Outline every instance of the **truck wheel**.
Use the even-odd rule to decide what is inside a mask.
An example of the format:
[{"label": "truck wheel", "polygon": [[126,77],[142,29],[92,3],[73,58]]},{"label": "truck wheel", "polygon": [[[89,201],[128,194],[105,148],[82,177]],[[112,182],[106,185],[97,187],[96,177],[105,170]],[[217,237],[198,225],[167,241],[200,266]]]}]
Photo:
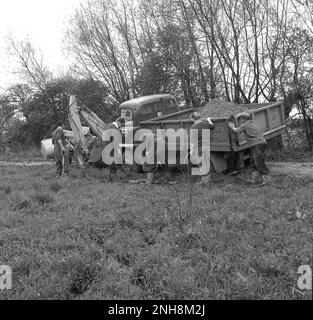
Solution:
[{"label": "truck wheel", "polygon": [[129,174],[134,173],[142,173],[143,171],[142,166],[137,164],[131,164],[133,165],[127,164],[122,164],[122,171],[124,171],[124,172]]},{"label": "truck wheel", "polygon": [[125,161],[125,153],[123,153],[123,164],[121,165],[122,171],[129,174],[134,173],[143,173],[143,170],[142,165],[139,164],[134,161],[134,163],[132,164],[126,164]]}]

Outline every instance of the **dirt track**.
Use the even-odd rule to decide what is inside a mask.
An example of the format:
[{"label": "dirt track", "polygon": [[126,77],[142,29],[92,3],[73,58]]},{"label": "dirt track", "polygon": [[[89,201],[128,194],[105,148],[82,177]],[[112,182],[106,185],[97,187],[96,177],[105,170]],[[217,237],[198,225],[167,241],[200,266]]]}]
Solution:
[{"label": "dirt track", "polygon": [[[281,174],[293,176],[298,177],[309,176],[313,176],[313,162],[269,162],[268,165],[270,169],[272,174]],[[31,166],[50,165],[54,165],[54,161],[28,161],[22,162],[4,161],[0,161],[0,166]]]},{"label": "dirt track", "polygon": [[282,174],[299,177],[308,176],[309,176],[313,177],[313,162],[269,162],[268,165],[270,169],[273,174]]},{"label": "dirt track", "polygon": [[32,166],[49,165],[53,165],[54,163],[55,162],[49,161],[27,161],[23,162],[15,161],[0,161],[0,166]]}]

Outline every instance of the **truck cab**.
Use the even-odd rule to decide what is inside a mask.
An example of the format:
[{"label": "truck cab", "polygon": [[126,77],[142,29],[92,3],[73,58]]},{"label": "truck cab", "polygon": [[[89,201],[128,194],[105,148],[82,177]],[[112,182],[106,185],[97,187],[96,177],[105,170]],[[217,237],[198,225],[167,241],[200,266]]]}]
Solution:
[{"label": "truck cab", "polygon": [[172,95],[168,94],[156,94],[154,95],[145,96],[129,100],[121,104],[119,107],[120,116],[123,117],[127,121],[132,121],[134,127],[139,126],[140,122],[159,117],[169,114],[177,112],[178,108],[176,100]]}]

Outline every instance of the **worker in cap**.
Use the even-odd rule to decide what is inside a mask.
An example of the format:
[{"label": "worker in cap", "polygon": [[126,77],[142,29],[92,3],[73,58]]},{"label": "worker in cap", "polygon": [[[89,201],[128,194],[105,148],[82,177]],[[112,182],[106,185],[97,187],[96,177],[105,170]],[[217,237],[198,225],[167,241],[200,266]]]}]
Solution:
[{"label": "worker in cap", "polygon": [[252,115],[248,112],[242,112],[238,114],[235,116],[235,118],[240,119],[251,119],[252,117]]},{"label": "worker in cap", "polygon": [[61,176],[68,176],[70,171],[70,158],[69,149],[67,146],[68,142],[67,144],[64,133],[64,125],[62,124],[59,126],[53,131],[52,136],[52,142],[54,146],[54,155],[56,163],[56,175],[60,177]]},{"label": "worker in cap", "polygon": [[[147,150],[146,151],[146,160],[142,165],[143,172],[147,174],[145,183],[149,185],[153,183],[154,183],[156,174],[158,170],[158,168],[164,164],[158,163],[158,158],[164,151],[166,155],[166,153],[167,145],[166,141],[159,138],[152,135],[147,135],[146,138],[149,141]],[[167,158],[165,155],[165,161]]]},{"label": "worker in cap", "polygon": [[[195,156],[196,150],[198,150],[198,157],[202,157],[203,153],[203,148],[210,148],[210,145],[205,145],[203,139],[203,130],[214,130],[215,126],[212,121],[210,117],[202,119],[198,112],[194,112],[189,116],[194,122],[190,129],[190,139],[191,151],[190,149],[191,156]],[[202,162],[197,165],[203,172],[201,174],[201,184],[205,184],[211,181],[211,176],[209,171],[208,173],[206,168],[210,168],[210,162],[203,156]],[[210,150],[207,151],[210,152]]]},{"label": "worker in cap", "polygon": [[229,125],[232,130],[237,133],[244,132],[245,138],[251,149],[255,170],[252,175],[252,183],[258,183],[261,176],[262,180],[261,183],[265,184],[266,180],[263,176],[268,174],[269,170],[265,163],[265,159],[264,154],[267,147],[267,143],[264,137],[262,128],[259,125],[252,117],[252,115],[248,112],[244,112],[236,115],[235,118],[242,124],[236,128],[233,122],[229,120]]},{"label": "worker in cap", "polygon": [[[114,121],[106,127],[106,129],[103,134],[101,144],[99,148],[99,150],[101,153],[101,159],[103,159],[102,152],[105,146],[110,143],[113,142],[112,130],[117,130],[120,135],[120,130],[125,124],[125,118],[121,117],[119,117]],[[110,181],[114,181],[114,176],[119,168],[118,164],[113,163],[108,166],[109,172],[109,177]],[[92,156],[92,152],[95,152],[94,148],[91,153],[91,157]],[[118,152],[121,152],[120,148]]]}]

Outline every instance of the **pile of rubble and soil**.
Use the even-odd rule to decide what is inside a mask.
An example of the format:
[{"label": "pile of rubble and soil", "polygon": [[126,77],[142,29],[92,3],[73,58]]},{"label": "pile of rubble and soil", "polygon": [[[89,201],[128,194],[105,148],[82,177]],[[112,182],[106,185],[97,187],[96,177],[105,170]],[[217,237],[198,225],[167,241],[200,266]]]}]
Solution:
[{"label": "pile of rubble and soil", "polygon": [[228,117],[238,114],[238,113],[245,112],[249,110],[249,108],[243,105],[237,104],[235,103],[217,99],[214,99],[209,101],[206,105],[198,110],[198,111],[202,118],[212,117],[210,118]]}]

